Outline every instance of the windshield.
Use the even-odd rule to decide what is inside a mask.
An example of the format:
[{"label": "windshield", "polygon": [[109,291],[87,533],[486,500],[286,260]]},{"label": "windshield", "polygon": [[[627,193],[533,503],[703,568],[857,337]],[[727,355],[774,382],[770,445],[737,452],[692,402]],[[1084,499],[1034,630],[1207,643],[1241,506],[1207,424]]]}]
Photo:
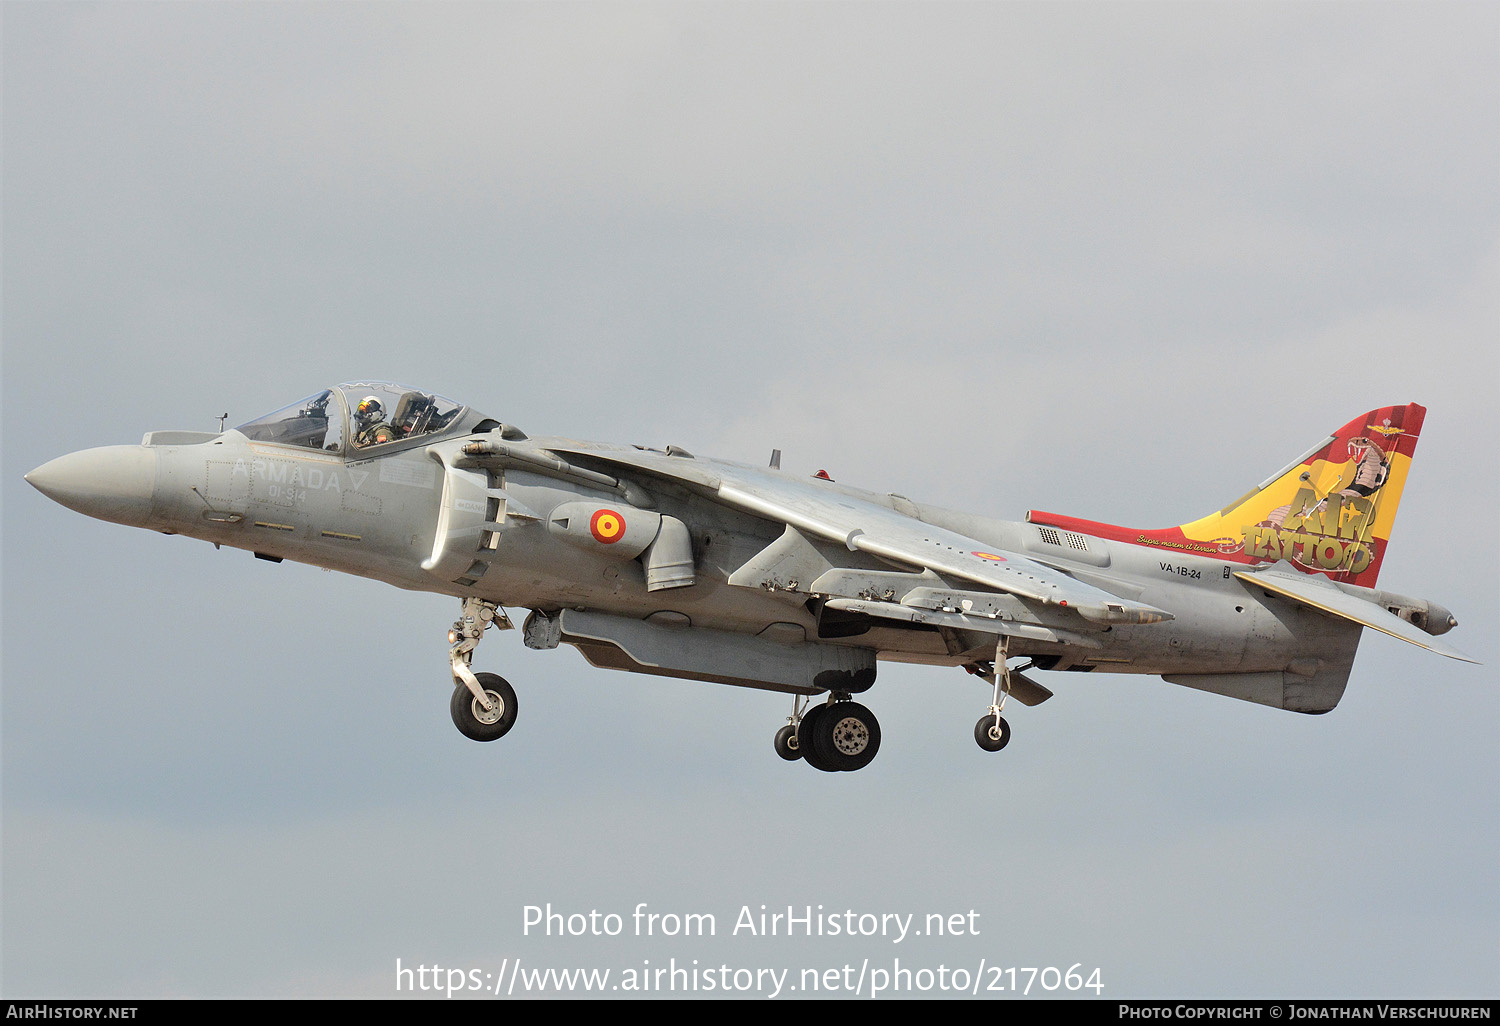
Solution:
[{"label": "windshield", "polygon": [[327,451],[340,452],[343,448],[345,417],[343,402],[334,391],[325,389],[320,393],[241,426],[237,430],[251,439]]}]

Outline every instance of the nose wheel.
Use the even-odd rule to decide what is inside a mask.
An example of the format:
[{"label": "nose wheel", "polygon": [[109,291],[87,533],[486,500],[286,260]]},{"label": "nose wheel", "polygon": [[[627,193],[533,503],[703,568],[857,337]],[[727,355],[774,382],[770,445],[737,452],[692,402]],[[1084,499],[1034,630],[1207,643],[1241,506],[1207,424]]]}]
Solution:
[{"label": "nose wheel", "polygon": [[464,686],[455,687],[450,704],[450,710],[454,724],[465,737],[482,742],[494,741],[505,735],[515,723],[517,712],[517,700],[514,690],[504,678],[492,673],[479,673],[474,676],[482,688],[487,702],[483,702]]}]

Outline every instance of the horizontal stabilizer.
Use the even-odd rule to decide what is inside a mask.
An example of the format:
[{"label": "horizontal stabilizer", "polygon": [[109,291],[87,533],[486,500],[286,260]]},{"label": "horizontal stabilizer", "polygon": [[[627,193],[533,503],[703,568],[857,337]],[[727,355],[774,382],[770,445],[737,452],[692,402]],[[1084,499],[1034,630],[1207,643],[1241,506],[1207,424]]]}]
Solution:
[{"label": "horizontal stabilizer", "polygon": [[1479,662],[1372,602],[1347,593],[1320,577],[1298,572],[1282,562],[1265,569],[1253,571],[1236,571],[1235,576],[1248,583],[1309,606],[1329,615],[1371,628],[1444,656],[1472,663]]}]

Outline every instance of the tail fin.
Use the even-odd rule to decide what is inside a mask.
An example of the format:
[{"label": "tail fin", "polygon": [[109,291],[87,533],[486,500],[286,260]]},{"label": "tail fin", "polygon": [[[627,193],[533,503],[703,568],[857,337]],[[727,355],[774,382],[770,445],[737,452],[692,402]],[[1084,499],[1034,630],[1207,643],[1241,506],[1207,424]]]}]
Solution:
[{"label": "tail fin", "polygon": [[1250,565],[1288,561],[1304,572],[1325,574],[1336,580],[1368,587],[1375,584],[1426,410],[1418,404],[1379,408],[1349,422],[1297,460],[1221,510],[1176,528],[1138,531],[1032,511],[1027,521],[1160,549],[1199,554]]}]

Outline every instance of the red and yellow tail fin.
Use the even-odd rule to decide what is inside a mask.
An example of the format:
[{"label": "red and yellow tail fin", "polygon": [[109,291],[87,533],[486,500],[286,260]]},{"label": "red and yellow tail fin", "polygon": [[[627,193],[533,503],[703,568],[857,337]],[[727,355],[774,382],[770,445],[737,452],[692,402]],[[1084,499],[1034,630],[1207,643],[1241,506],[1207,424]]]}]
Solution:
[{"label": "red and yellow tail fin", "polygon": [[1305,572],[1322,573],[1342,582],[1374,586],[1426,411],[1420,404],[1380,408],[1354,419],[1295,462],[1221,510],[1179,527],[1139,531],[1033,511],[1027,521],[1169,551],[1202,555],[1252,565],[1288,561]]}]

